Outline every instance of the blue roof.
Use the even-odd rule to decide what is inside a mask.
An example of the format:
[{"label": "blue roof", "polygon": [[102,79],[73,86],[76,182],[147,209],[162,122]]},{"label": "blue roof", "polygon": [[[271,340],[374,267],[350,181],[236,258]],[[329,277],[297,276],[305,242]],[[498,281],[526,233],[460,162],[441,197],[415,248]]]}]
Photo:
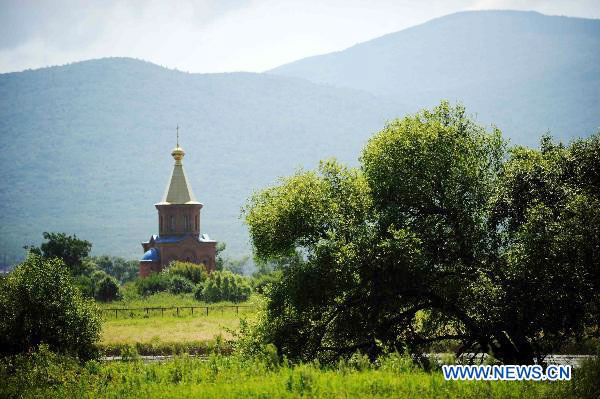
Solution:
[{"label": "blue roof", "polygon": [[189,235],[185,235],[183,236],[168,236],[164,237],[158,236],[154,236],[154,238],[155,242],[160,243],[172,243],[181,241],[187,238],[188,236]]},{"label": "blue roof", "polygon": [[155,262],[159,261],[159,250],[156,248],[152,248],[145,252],[140,261],[144,261]]}]

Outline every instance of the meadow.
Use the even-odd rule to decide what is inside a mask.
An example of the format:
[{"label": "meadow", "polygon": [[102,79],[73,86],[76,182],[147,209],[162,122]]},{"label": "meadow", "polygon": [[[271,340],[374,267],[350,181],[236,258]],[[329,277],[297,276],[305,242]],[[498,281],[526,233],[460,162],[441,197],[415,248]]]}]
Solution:
[{"label": "meadow", "polygon": [[359,356],[326,368],[316,363],[291,365],[285,361],[280,361],[274,354],[248,359],[232,356],[211,355],[206,360],[182,355],[165,362],[145,363],[134,359],[124,362],[89,362],[83,367],[71,362],[56,362],[51,358],[58,356],[47,352],[43,361],[34,360],[17,375],[9,376],[4,387],[0,391],[3,397],[44,398],[165,398],[169,397],[186,398],[385,398],[545,398],[594,398],[597,393],[591,383],[598,375],[599,366],[580,369],[571,382],[541,382],[509,381],[501,382],[464,381],[445,381],[440,371],[426,372],[416,367],[409,357],[393,354],[381,358],[374,364]]},{"label": "meadow", "polygon": [[[125,348],[133,346],[140,355],[169,355],[179,353],[202,354],[210,353],[215,346],[227,351],[229,347],[227,343],[232,337],[232,332],[238,328],[241,319],[252,319],[256,313],[259,299],[255,296],[242,303],[222,302],[211,304],[195,300],[192,294],[172,294],[163,292],[145,297],[131,296],[119,301],[98,304],[102,312],[102,330],[99,345],[104,354],[108,356],[120,355]],[[111,311],[115,309],[139,309],[135,311],[120,311],[116,315]],[[205,309],[195,309],[193,314],[189,307],[205,307],[209,307],[208,316]],[[151,309],[146,313],[144,308],[165,308],[165,310]],[[179,314],[174,308],[180,306]],[[233,306],[239,306],[236,310]]]}]

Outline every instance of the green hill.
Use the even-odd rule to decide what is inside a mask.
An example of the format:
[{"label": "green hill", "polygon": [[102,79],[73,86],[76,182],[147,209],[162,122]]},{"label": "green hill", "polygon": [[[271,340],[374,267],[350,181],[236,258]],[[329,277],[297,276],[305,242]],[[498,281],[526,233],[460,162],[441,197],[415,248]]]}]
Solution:
[{"label": "green hill", "polygon": [[173,161],[169,153],[175,144],[175,125],[180,125],[180,143],[187,153],[184,164],[196,197],[205,204],[202,213],[202,232],[228,244],[228,253],[232,256],[250,253],[246,231],[239,218],[241,207],[252,192],[301,167],[313,168],[322,157],[333,156],[352,163],[367,138],[388,119],[405,112],[407,108],[397,107],[370,94],[351,89],[336,89],[293,78],[247,73],[210,74],[187,74],[133,59],[111,58],[23,72],[0,75],[0,165],[3,172],[0,178],[0,255],[23,255],[22,245],[41,240],[42,231],[65,231],[93,242],[93,252],[133,257],[141,255],[141,242],[157,231],[157,214],[153,204],[160,200],[170,175]]},{"label": "green hill", "polygon": [[288,175],[299,167],[313,168],[320,159],[334,156],[347,163],[355,163],[364,142],[388,120],[436,103],[441,99],[464,102],[483,124],[495,122],[514,143],[534,145],[546,130],[563,139],[589,134],[600,126],[600,20],[546,16],[530,12],[492,11],[453,14],[331,54],[303,59],[265,73],[190,74],[164,68],[142,61],[124,58],[101,59],[29,71],[0,75],[0,238],[0,256],[22,256],[22,245],[39,242],[43,231],[65,231],[94,242],[93,252],[133,257],[141,255],[140,243],[158,230],[154,203],[160,200],[171,170],[176,125],[180,124],[181,144],[187,153],[184,163],[197,198],[205,204],[202,213],[202,232],[227,243],[231,257],[250,253],[246,230],[239,218],[241,207],[254,190],[272,183],[277,177]]},{"label": "green hill", "polygon": [[535,145],[541,134],[548,130],[555,136],[565,139],[591,133],[600,127],[600,20],[547,16],[534,12],[504,11],[476,11],[453,14],[363,43],[342,51],[304,59],[276,68],[271,73],[286,76],[300,77],[314,82],[365,90],[374,94],[396,98],[413,108],[435,105],[442,98],[461,102],[484,123],[496,123],[515,143]]}]

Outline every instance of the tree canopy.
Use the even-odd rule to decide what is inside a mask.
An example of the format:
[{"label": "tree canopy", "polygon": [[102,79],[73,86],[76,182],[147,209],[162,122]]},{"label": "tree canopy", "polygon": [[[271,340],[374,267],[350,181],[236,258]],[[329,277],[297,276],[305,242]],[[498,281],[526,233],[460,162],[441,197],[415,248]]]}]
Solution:
[{"label": "tree canopy", "polygon": [[62,259],[64,263],[69,269],[74,276],[82,273],[84,268],[84,260],[88,255],[91,250],[92,244],[88,241],[79,239],[76,235],[71,236],[64,233],[53,233],[43,232],[43,238],[47,241],[41,244],[39,248],[31,247],[30,250],[38,255],[42,255],[47,258],[57,258]]},{"label": "tree canopy", "polygon": [[252,196],[244,211],[257,259],[281,259],[298,252],[303,260],[282,268],[282,277],[270,286],[265,313],[253,334],[262,341],[276,344],[280,352],[291,358],[331,361],[359,350],[373,357],[386,350],[409,350],[418,355],[431,343],[452,339],[460,343],[462,351],[486,351],[507,363],[530,363],[559,348],[566,341],[594,331],[598,327],[600,231],[600,147],[598,135],[563,146],[544,138],[541,151],[520,147],[508,149],[496,127],[488,131],[468,118],[463,107],[442,103],[437,107],[392,122],[368,141],[360,159],[360,169],[347,168],[332,160],[321,162],[317,171],[301,171]]}]

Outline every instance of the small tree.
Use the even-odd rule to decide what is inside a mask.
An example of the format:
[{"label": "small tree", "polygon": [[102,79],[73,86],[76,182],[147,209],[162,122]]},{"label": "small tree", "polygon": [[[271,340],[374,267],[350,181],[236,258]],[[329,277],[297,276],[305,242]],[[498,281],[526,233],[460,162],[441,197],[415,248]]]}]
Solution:
[{"label": "small tree", "polygon": [[29,351],[42,344],[46,344],[54,351],[75,355],[83,360],[91,357],[95,354],[94,344],[99,338],[101,325],[98,311],[93,301],[84,299],[70,276],[62,260],[54,258],[48,259],[31,253],[26,260],[12,271],[7,278],[0,280],[0,355],[11,355]]},{"label": "small tree", "polygon": [[216,271],[220,271],[224,270],[224,259],[222,255],[224,250],[226,249],[226,243],[224,242],[218,242],[216,246]]},{"label": "small tree", "polygon": [[119,287],[118,283],[114,278],[110,276],[105,276],[99,283],[96,289],[95,297],[99,300],[105,302],[113,301],[118,298],[119,294]]},{"label": "small tree", "polygon": [[251,287],[247,278],[232,273],[228,271],[213,271],[210,275],[204,285],[199,285],[195,293],[195,298],[199,300],[203,300],[207,302],[230,301],[239,302],[247,300],[251,293]]}]

